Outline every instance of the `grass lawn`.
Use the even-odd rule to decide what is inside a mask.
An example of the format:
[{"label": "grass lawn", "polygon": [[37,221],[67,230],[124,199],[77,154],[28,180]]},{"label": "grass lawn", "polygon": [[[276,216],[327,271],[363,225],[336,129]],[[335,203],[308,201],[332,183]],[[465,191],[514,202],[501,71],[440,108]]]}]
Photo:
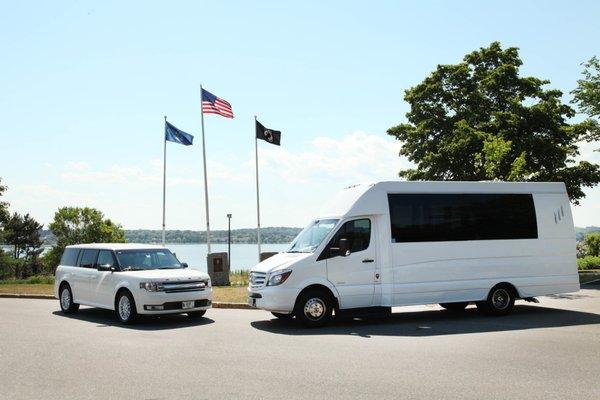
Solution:
[{"label": "grass lawn", "polygon": [[53,294],[53,284],[0,284],[0,293],[19,294],[36,294],[34,295],[43,294]]},{"label": "grass lawn", "polygon": [[[53,284],[22,284],[8,283],[6,284],[0,284],[0,293],[19,294],[53,294]],[[233,287],[213,287],[213,301],[218,302],[226,302],[245,303],[247,298],[246,287],[239,286],[239,287],[231,286]]]}]

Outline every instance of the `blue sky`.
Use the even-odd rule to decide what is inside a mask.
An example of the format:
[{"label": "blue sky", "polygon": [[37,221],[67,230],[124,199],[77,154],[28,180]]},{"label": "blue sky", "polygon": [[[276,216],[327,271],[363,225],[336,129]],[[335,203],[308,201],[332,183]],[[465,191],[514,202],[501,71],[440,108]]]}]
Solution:
[{"label": "blue sky", "polygon": [[[498,39],[504,46],[518,46],[524,63],[522,74],[550,79],[550,86],[564,91],[566,101],[580,76],[582,62],[600,53],[600,3],[592,1],[566,2],[531,1],[325,2],[177,2],[11,2],[3,1],[0,19],[0,88],[1,147],[0,176],[9,189],[6,195],[13,211],[28,212],[45,224],[62,205],[95,206],[126,228],[161,228],[163,115],[167,115],[171,123],[197,137],[193,147],[168,144],[167,229],[203,229],[205,224],[200,136],[199,84],[231,103],[236,117],[231,120],[209,114],[206,118],[211,227],[225,228],[227,212],[233,213],[233,227],[255,226],[253,114],[268,127],[283,131],[281,148],[260,142],[262,226],[303,226],[316,214],[322,201],[340,188],[357,182],[395,179],[398,170],[409,164],[397,155],[400,144],[384,133],[389,127],[405,120],[404,90],[420,82],[440,63],[458,63],[465,54]],[[574,212],[576,225],[600,225],[600,189],[595,188]],[[584,145],[581,157],[600,162],[600,153],[591,152],[597,145]]]}]

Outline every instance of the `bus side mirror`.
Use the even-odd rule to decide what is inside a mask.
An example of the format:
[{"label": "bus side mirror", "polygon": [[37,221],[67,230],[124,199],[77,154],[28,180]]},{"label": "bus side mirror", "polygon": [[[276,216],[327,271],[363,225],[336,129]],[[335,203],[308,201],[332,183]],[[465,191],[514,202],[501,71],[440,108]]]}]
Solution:
[{"label": "bus side mirror", "polygon": [[350,253],[350,252],[348,239],[344,238],[341,238],[339,241],[339,255],[345,257],[351,254]]}]

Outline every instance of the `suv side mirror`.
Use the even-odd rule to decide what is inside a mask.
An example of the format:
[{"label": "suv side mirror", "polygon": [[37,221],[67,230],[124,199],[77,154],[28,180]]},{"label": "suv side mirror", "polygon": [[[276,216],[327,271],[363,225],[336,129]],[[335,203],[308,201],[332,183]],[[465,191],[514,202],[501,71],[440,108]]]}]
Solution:
[{"label": "suv side mirror", "polygon": [[344,257],[350,255],[350,251],[348,239],[344,238],[341,238],[339,241],[339,254]]},{"label": "suv side mirror", "polygon": [[109,264],[99,264],[101,265],[97,265],[97,270],[100,271],[104,271],[108,272],[108,271],[112,272],[116,271],[116,268],[113,266]]},{"label": "suv side mirror", "polygon": [[182,267],[184,268],[188,268],[188,264],[184,262],[185,263],[181,263]]}]

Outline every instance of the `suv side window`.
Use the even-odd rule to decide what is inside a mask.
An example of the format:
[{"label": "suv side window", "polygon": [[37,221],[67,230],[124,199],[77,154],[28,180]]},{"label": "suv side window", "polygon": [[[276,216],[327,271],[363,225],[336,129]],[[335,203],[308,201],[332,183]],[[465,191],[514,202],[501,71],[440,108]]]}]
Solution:
[{"label": "suv side window", "polygon": [[106,250],[100,250],[99,252],[98,259],[96,264],[99,265],[103,265],[109,267],[114,267],[116,264],[112,251]]},{"label": "suv side window", "polygon": [[86,268],[95,268],[96,259],[98,254],[98,250],[88,249],[84,249],[82,252],[81,259],[80,257],[79,267]]},{"label": "suv side window", "polygon": [[76,266],[79,253],[80,250],[77,248],[65,248],[65,249],[61,258],[60,265],[65,266]]},{"label": "suv side window", "polygon": [[367,249],[370,243],[371,225],[370,219],[366,218],[363,219],[351,220],[342,225],[330,241],[318,259],[320,260],[334,257],[340,255],[335,252],[331,252],[330,247],[339,247],[339,240],[343,238],[347,239],[351,253],[359,252]]}]

